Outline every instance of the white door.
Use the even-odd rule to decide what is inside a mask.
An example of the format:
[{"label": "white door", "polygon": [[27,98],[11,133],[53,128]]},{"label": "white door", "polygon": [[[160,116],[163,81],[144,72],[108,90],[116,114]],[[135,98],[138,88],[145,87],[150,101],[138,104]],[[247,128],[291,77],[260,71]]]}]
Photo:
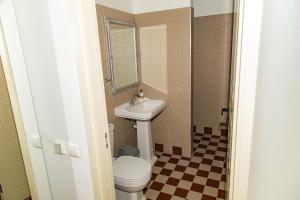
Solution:
[{"label": "white door", "polygon": [[0,58],[0,182],[3,192],[0,198],[2,200],[23,200],[29,197],[30,193],[25,170],[18,137],[15,123],[10,100],[8,93],[7,87],[3,70],[3,67]]}]

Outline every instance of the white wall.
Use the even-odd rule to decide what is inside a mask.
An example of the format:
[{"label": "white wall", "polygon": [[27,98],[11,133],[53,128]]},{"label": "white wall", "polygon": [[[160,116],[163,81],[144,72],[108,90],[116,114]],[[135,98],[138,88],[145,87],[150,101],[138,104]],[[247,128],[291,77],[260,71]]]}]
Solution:
[{"label": "white wall", "polygon": [[124,11],[129,13],[133,13],[133,0],[95,0],[96,2],[96,4],[102,5],[108,7],[119,10]]},{"label": "white wall", "polygon": [[300,134],[299,130],[300,98],[300,58],[299,54],[300,44],[300,25],[299,21],[300,15],[299,11],[300,3],[298,0],[289,0],[283,1],[275,0],[265,0],[264,3],[261,40],[260,60],[257,87],[257,92],[255,116],[254,121],[254,135],[252,149],[251,167],[248,196],[248,200],[264,200],[269,199],[276,200],[289,199],[293,200],[300,199],[300,177],[299,173],[300,167],[300,152],[299,148]]},{"label": "white wall", "polygon": [[[76,43],[75,32],[71,24],[77,22],[71,16],[69,9],[70,5],[68,0],[59,0],[55,1],[51,0],[33,0],[21,1],[15,0],[14,4],[28,74],[36,112],[39,129],[40,130],[47,169],[52,195],[54,200],[67,199],[94,199],[93,195],[92,180],[90,172],[91,168],[88,156],[87,145],[81,103],[76,59],[74,51]],[[68,155],[63,156],[55,154],[52,143],[55,138],[68,142],[79,143],[81,151],[81,158],[72,158]]]},{"label": "white wall", "polygon": [[186,7],[190,7],[191,5],[191,1],[189,0],[133,0],[134,4],[133,5],[133,13],[136,14],[151,12],[158,11],[173,9],[181,8]]},{"label": "white wall", "polygon": [[139,0],[107,0],[96,0],[96,4],[102,5],[105,6],[119,10],[127,12],[134,14],[138,14],[143,13],[152,12],[165,10],[174,9],[186,7],[190,7],[191,5],[191,0]]},{"label": "white wall", "polygon": [[194,13],[195,17],[213,15],[224,14],[233,12],[233,0],[192,0],[194,1],[188,0],[163,0],[165,1],[159,0],[121,0],[123,1],[117,0],[96,0],[96,4],[102,5],[119,10],[127,12],[134,14],[138,14],[158,11],[174,9],[187,7],[194,6]]},{"label": "white wall", "polygon": [[231,13],[233,12],[233,0],[193,0],[194,13],[194,17],[222,14]]}]

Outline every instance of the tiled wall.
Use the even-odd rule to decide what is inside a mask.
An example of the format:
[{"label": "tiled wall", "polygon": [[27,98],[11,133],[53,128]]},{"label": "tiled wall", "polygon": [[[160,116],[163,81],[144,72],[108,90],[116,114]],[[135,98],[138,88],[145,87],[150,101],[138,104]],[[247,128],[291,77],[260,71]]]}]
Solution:
[{"label": "tiled wall", "polygon": [[166,94],[167,94],[167,78],[168,80],[167,71],[167,25],[165,24],[163,25],[153,26],[147,27],[143,27],[139,28],[140,48],[141,70],[142,78],[142,82]]},{"label": "tiled wall", "polygon": [[[105,90],[108,119],[109,123],[113,123],[115,125],[114,148],[114,152],[117,153],[117,151],[121,146],[128,145],[137,145],[136,130],[132,128],[132,122],[119,118],[115,117],[114,112],[114,108],[119,105],[127,101],[129,101],[132,96],[138,92],[138,87],[128,90],[114,96],[111,95],[110,83],[106,81],[105,86]],[[134,16],[131,14],[113,9],[103,6],[97,5],[97,11],[98,27],[102,61],[103,73],[104,78],[109,78],[110,76],[109,69],[108,56],[105,38],[104,17],[108,16],[112,18],[132,22],[134,22]]]},{"label": "tiled wall", "polygon": [[[167,93],[162,92],[162,91],[143,83],[140,87],[144,89],[145,96],[155,99],[162,99],[167,101],[167,107],[159,116],[152,121],[152,130],[153,142],[157,144],[163,144],[163,151],[166,153],[173,153],[173,147],[177,147],[182,149],[182,156],[191,157],[191,74],[191,8],[182,8],[173,10],[161,11],[135,15],[135,20],[138,27],[140,28],[166,25],[167,33],[167,74],[166,78],[167,84]],[[159,69],[151,73],[151,74],[157,77],[161,74]]]},{"label": "tiled wall", "polygon": [[12,111],[9,97],[6,83],[5,79],[2,65],[0,59],[0,126],[2,126],[9,123],[14,124],[14,119]]},{"label": "tiled wall", "polygon": [[[107,55],[107,50],[105,41],[104,18],[106,16],[117,19],[136,23],[138,28],[166,25],[167,33],[166,45],[167,51],[167,62],[166,79],[160,79],[167,82],[158,85],[162,88],[158,89],[142,83],[140,87],[144,89],[146,97],[154,99],[161,99],[166,100],[168,104],[166,109],[156,118],[152,122],[152,134],[154,143],[163,144],[165,153],[173,153],[173,147],[182,149],[181,154],[190,158],[191,154],[191,43],[191,8],[186,8],[163,11],[134,15],[106,7],[97,5],[98,26],[104,77],[109,78],[109,71]],[[110,95],[110,84],[105,82],[106,101],[108,113],[108,121],[115,124],[116,132],[114,140],[115,152],[121,146],[130,144],[135,146],[137,142],[136,134],[136,130],[131,127],[132,122],[114,117],[113,108],[127,101],[138,91],[138,88],[131,89],[114,96]],[[160,73],[153,70],[155,77]]]},{"label": "tiled wall", "polygon": [[223,15],[218,15],[199,17],[194,18],[194,29],[193,52],[193,124],[197,126],[197,132],[203,132],[204,127],[209,127],[213,128],[213,133],[220,133],[220,122],[227,122],[227,113],[222,118],[221,113],[222,107],[228,107],[229,89],[230,71],[232,31],[232,14],[221,14]]},{"label": "tiled wall", "polygon": [[[1,58],[0,61],[0,159],[1,163],[0,172],[1,180],[7,189],[14,188],[18,188],[18,191],[14,191],[16,196],[21,194],[28,198],[29,194],[29,190],[24,166],[16,128],[9,95],[5,78],[2,65]],[[9,191],[10,194],[13,191]]]}]

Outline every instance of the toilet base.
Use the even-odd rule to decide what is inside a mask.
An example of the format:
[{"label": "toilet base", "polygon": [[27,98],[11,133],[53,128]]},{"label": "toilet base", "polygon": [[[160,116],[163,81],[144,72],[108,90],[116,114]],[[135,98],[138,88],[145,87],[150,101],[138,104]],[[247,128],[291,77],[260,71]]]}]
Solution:
[{"label": "toilet base", "polygon": [[151,159],[151,163],[150,161],[151,166],[155,166],[154,165],[158,159],[157,156],[153,155]]},{"label": "toilet base", "polygon": [[134,193],[125,192],[120,190],[116,188],[115,187],[116,200],[146,200],[146,198],[144,194],[143,195],[143,191],[141,191]]}]

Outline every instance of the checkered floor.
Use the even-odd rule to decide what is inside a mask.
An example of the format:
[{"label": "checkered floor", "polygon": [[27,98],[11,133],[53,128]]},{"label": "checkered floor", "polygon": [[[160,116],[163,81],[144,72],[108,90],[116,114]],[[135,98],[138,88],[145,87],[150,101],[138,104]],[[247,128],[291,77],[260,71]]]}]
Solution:
[{"label": "checkered floor", "polygon": [[227,138],[225,135],[221,136],[217,136],[210,134],[199,134],[197,133],[194,138],[194,153],[192,158],[188,158],[169,154],[157,153],[159,158],[153,168],[151,181],[144,191],[147,199],[155,200],[182,200],[186,199],[191,200],[217,200],[225,199],[225,190],[226,174],[225,176],[226,164]]}]

